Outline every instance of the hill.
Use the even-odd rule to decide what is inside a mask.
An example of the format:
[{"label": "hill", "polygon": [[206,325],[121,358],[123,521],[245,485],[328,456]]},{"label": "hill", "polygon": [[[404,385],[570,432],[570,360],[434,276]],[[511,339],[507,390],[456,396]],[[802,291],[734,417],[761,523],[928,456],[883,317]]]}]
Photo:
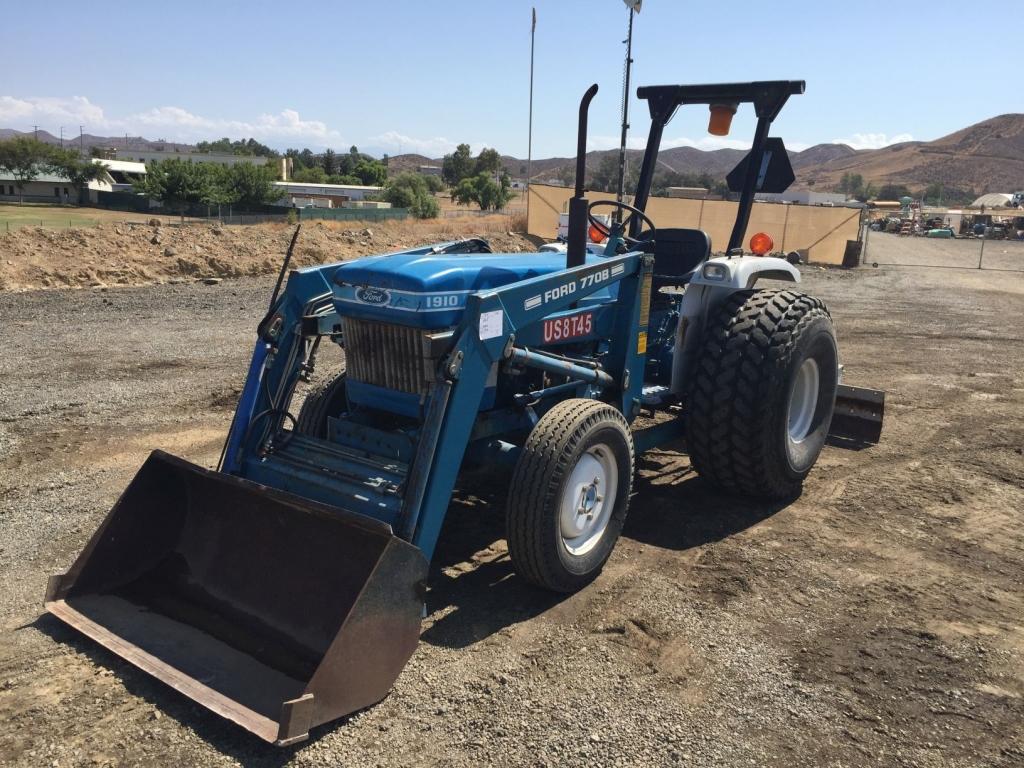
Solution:
[{"label": "hill", "polygon": [[[978,193],[993,191],[1009,192],[1024,189],[1024,114],[1014,113],[991,118],[930,142],[907,142],[873,150],[856,150],[845,144],[818,144],[802,151],[789,151],[797,180],[793,187],[827,190],[835,189],[844,173],[860,174],[865,181],[878,186],[889,183],[906,185],[915,191],[934,183]],[[706,173],[721,180],[743,158],[744,151],[732,149],[705,151],[690,147],[664,149],[659,155],[659,168],[682,173]],[[187,152],[196,150],[192,144],[148,140],[142,137],[106,137],[87,134],[80,139],[84,146],[160,148]],[[575,161],[574,157],[551,157],[532,160],[532,179],[537,182],[573,178]],[[409,153],[389,157],[389,172],[416,171],[421,165],[440,165],[444,159]],[[527,160],[504,154],[501,159],[506,170],[515,178],[526,177]],[[607,156],[617,157],[617,149],[587,153],[587,168],[592,173]],[[628,150],[628,163],[637,168],[642,158],[641,150]],[[33,134],[9,129],[0,129],[0,139]],[[39,140],[59,145],[60,139],[45,131],[38,131]],[[77,146],[80,138],[65,136],[64,145]]]},{"label": "hill", "polygon": [[798,185],[819,189],[830,189],[837,184],[844,173],[860,173],[866,182],[905,184],[912,189],[922,188],[932,183],[972,190],[980,194],[988,191],[1013,191],[1024,188],[1024,114],[1006,114],[983,121],[931,142],[906,142],[876,150],[856,151],[800,167],[794,159]]},{"label": "hill", "polygon": [[[109,137],[87,134],[73,136],[69,134],[63,137],[63,145],[70,148],[84,145],[86,152],[93,147],[108,148],[122,148],[129,146],[135,149],[156,150],[184,152],[196,152],[196,147],[190,144],[160,140],[151,140],[138,136],[131,136]],[[0,140],[21,136],[36,136],[40,141],[55,145],[61,145],[61,138],[44,130],[23,132],[7,128],[0,128]]]}]

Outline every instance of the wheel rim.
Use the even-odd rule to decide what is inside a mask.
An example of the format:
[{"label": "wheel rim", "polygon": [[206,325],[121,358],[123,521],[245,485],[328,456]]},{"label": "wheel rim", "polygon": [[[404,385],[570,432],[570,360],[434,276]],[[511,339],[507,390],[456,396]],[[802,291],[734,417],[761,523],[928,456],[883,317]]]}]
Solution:
[{"label": "wheel rim", "polygon": [[817,362],[812,358],[807,358],[800,366],[797,372],[791,392],[788,410],[788,429],[789,439],[796,444],[803,441],[811,430],[812,423],[818,400],[820,376]]},{"label": "wheel rim", "polygon": [[581,455],[570,475],[562,495],[559,518],[561,538],[564,546],[570,554],[578,556],[586,554],[599,542],[608,527],[617,494],[618,468],[613,452],[606,444],[597,444]]}]

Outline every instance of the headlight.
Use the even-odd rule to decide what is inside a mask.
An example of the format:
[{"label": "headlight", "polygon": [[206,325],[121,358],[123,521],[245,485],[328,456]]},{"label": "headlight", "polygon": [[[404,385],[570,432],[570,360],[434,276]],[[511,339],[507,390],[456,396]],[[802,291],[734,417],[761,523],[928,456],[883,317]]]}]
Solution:
[{"label": "headlight", "polygon": [[725,264],[717,262],[707,262],[702,269],[702,274],[705,279],[711,281],[722,281],[727,279],[729,275],[729,269]]}]

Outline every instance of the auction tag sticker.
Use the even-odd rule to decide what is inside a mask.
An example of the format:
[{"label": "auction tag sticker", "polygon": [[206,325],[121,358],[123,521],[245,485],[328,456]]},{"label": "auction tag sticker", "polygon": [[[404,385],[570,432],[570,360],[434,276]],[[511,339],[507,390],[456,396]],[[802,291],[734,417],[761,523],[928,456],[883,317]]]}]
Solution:
[{"label": "auction tag sticker", "polygon": [[576,315],[545,320],[543,326],[543,338],[545,343],[550,343],[562,340],[569,339],[590,334],[593,329],[593,312],[585,312]]},{"label": "auction tag sticker", "polygon": [[480,341],[503,336],[503,311],[501,309],[482,313],[479,320],[479,335]]}]

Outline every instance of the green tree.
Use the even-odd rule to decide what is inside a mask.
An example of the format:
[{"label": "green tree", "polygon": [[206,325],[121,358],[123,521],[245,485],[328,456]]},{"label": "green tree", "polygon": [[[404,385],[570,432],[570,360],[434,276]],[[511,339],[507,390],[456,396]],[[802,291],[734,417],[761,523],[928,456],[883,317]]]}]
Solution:
[{"label": "green tree", "polygon": [[858,197],[863,195],[864,189],[864,181],[861,174],[847,172],[842,176],[836,191],[852,197]]},{"label": "green tree", "polygon": [[439,205],[436,199],[430,191],[424,178],[418,174],[406,172],[392,177],[385,186],[383,197],[395,207],[406,208],[417,218],[436,218],[439,212]]},{"label": "green tree", "polygon": [[169,158],[149,165],[145,176],[133,186],[136,191],[161,202],[173,210],[182,212],[189,203],[199,203],[210,204],[213,199],[213,190],[211,190],[212,173],[208,164],[188,161],[178,158]]},{"label": "green tree", "polygon": [[452,198],[457,204],[464,205],[475,203],[483,210],[500,210],[507,205],[512,196],[508,174],[503,174],[499,182],[496,182],[488,172],[482,172],[473,177],[463,179],[452,192]]},{"label": "green tree", "polygon": [[374,186],[380,186],[387,180],[387,169],[381,162],[371,159],[361,158],[356,164],[351,173],[360,179],[363,185]]},{"label": "green tree", "polygon": [[196,147],[200,152],[209,153],[221,153],[250,156],[279,157],[278,152],[252,138],[232,141],[228,136],[214,141],[202,141],[197,143]]},{"label": "green tree", "polygon": [[315,165],[308,167],[302,167],[293,173],[292,178],[295,182],[320,184],[327,183],[328,177],[322,166]]},{"label": "green tree", "polygon": [[336,153],[330,149],[326,149],[321,158],[321,165],[325,173],[329,176],[337,172],[338,168]]},{"label": "green tree", "polygon": [[477,201],[477,195],[475,181],[473,178],[463,178],[452,190],[451,196],[453,201],[459,205],[468,205]]},{"label": "green tree", "polygon": [[31,137],[19,136],[8,140],[0,141],[0,166],[10,172],[19,191],[20,201],[23,205],[24,186],[37,178],[42,173],[48,170],[53,151],[52,147]]},{"label": "green tree", "polygon": [[363,181],[361,177],[350,174],[336,174],[327,178],[330,184],[349,185],[359,186],[363,185]]},{"label": "green tree", "polygon": [[467,144],[459,144],[455,152],[444,156],[442,163],[442,178],[447,185],[455,187],[464,179],[473,175],[475,166],[471,153],[471,147]]},{"label": "green tree", "polygon": [[89,158],[82,158],[76,150],[52,150],[50,158],[47,163],[50,170],[55,173],[66,178],[76,191],[78,201],[82,200],[83,190],[90,182],[102,178],[106,175],[106,166]]},{"label": "green tree", "polygon": [[[279,199],[284,193],[274,186],[275,175],[272,168],[245,162],[241,162],[229,167],[227,176],[219,185],[214,185],[216,194],[227,193],[223,195],[231,202],[244,206],[266,205]],[[216,189],[217,186],[222,186],[220,190]]]},{"label": "green tree", "polygon": [[430,192],[435,193],[441,192],[444,188],[444,184],[440,176],[433,175],[423,175],[423,178]]},{"label": "green tree", "polygon": [[902,197],[908,196],[912,197],[912,193],[906,185],[900,184],[894,184],[890,183],[882,186],[877,192],[876,199],[888,201],[897,201]]},{"label": "green tree", "polygon": [[486,148],[481,150],[475,162],[475,170],[476,174],[483,173],[488,173],[496,177],[501,166],[501,161],[499,153],[494,149]]}]

